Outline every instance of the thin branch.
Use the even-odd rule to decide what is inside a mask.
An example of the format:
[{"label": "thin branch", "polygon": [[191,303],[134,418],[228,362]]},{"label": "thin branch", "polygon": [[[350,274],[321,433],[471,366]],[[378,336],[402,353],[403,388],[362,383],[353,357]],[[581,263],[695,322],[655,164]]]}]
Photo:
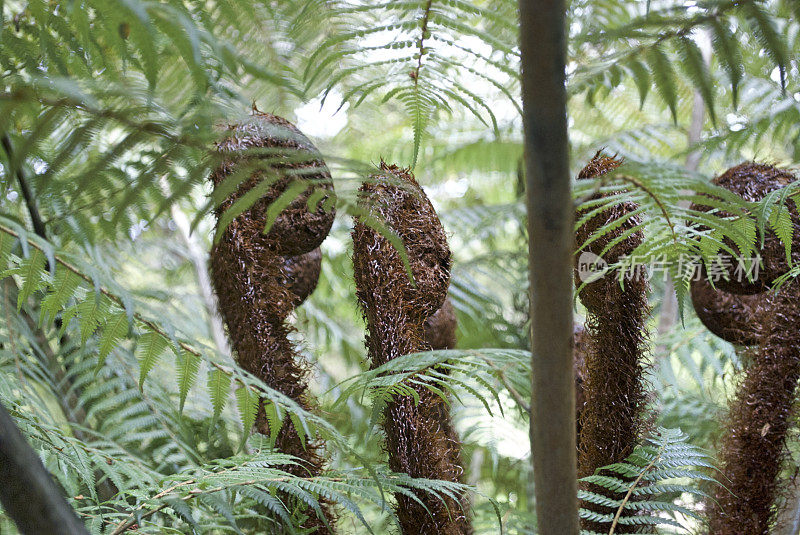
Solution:
[{"label": "thin branch", "polygon": [[[19,183],[20,189],[30,216],[35,233],[43,239],[47,239],[45,226],[37,207],[36,202],[31,189],[25,178],[21,161],[16,167],[16,177]],[[13,160],[13,151],[10,137],[4,132],[0,141],[7,155],[10,164]]]},{"label": "thin branch", "polygon": [[[142,504],[134,509],[125,520],[119,523],[111,535],[118,535],[122,533],[132,526],[136,521],[136,512],[142,510],[147,504]],[[159,499],[169,494],[180,486],[196,483],[196,479],[191,479],[176,484],[156,494],[152,499],[154,500]],[[158,507],[141,515],[140,518],[150,516],[167,506],[163,504]]]}]

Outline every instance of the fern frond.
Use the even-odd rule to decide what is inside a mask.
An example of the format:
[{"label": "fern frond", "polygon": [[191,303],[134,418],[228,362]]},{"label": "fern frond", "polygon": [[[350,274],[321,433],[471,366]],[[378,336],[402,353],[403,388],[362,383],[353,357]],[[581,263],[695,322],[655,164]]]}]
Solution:
[{"label": "fern frond", "polygon": [[656,526],[667,525],[686,530],[673,516],[661,516],[679,513],[687,517],[700,518],[699,512],[675,503],[675,493],[680,492],[699,497],[706,497],[706,493],[698,487],[672,483],[681,480],[716,483],[715,479],[707,475],[704,471],[714,468],[707,455],[696,447],[688,443],[688,436],[679,430],[659,428],[623,462],[603,468],[605,474],[617,473],[620,477],[609,475],[591,475],[579,480],[609,492],[609,496],[596,492],[579,491],[579,496],[584,502],[616,510],[615,514],[604,514],[581,509],[581,517],[598,523],[609,524],[609,534],[614,533],[618,525]]}]

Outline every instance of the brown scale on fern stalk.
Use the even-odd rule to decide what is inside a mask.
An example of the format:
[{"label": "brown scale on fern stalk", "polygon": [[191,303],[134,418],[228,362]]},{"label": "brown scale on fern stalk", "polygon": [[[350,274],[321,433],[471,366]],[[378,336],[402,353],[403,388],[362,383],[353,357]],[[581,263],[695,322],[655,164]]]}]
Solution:
[{"label": "brown scale on fern stalk", "polygon": [[[291,311],[312,291],[319,275],[319,246],[329,232],[334,216],[333,210],[326,211],[320,206],[312,212],[306,202],[314,190],[322,188],[325,198],[333,195],[331,176],[313,144],[285,119],[256,111],[248,120],[228,127],[228,137],[216,146],[225,159],[210,177],[216,188],[236,171],[245,168],[249,174],[215,212],[218,218],[239,198],[266,179],[273,181],[261,198],[229,224],[211,250],[210,269],[221,312],[239,365],[272,388],[290,397],[307,410],[313,406],[307,387],[307,365],[301,362],[293,345],[288,339],[291,328],[286,320]],[[285,422],[278,434],[275,446],[279,451],[299,457],[303,465],[286,468],[299,476],[312,476],[321,474],[324,462],[321,453],[322,444],[314,438],[303,444],[293,425]],[[310,187],[280,213],[269,232],[264,233],[268,208],[294,180],[307,180]],[[303,526],[318,535],[331,532],[312,510]],[[262,433],[271,433],[262,408],[257,415],[255,428]],[[326,518],[332,524],[334,517],[330,504],[320,498]]]},{"label": "brown scale on fern stalk", "polygon": [[[800,281],[790,281],[777,292],[752,293],[757,285],[765,289],[787,268],[784,246],[775,235],[770,233],[766,236],[764,246],[759,252],[763,259],[764,267],[755,283],[728,281],[725,287],[739,292],[754,294],[740,296],[713,290],[707,282],[693,285],[693,302],[700,318],[715,334],[734,343],[757,346],[750,356],[744,375],[729,406],[720,443],[719,459],[725,487],[717,490],[714,501],[709,501],[709,533],[716,535],[767,535],[773,531],[776,512],[776,501],[784,487],[779,478],[780,469],[787,454],[786,435],[792,419],[800,371]],[[746,163],[730,169],[714,181],[751,202],[763,199],[765,195],[794,181],[788,172],[764,164]],[[790,212],[794,228],[793,256],[797,255],[799,242],[797,212],[793,207]]]},{"label": "brown scale on fern stalk", "polygon": [[[585,377],[582,383],[584,400],[579,422],[578,471],[580,477],[591,475],[603,466],[622,461],[631,454],[645,427],[644,414],[646,402],[644,367],[647,349],[647,320],[650,309],[647,300],[648,284],[642,276],[625,280],[624,289],[619,283],[616,271],[585,285],[578,296],[587,310],[586,326]],[[604,209],[581,225],[576,231],[575,279],[576,288],[582,284],[578,274],[579,256],[586,250],[598,256],[610,242],[640,223],[639,217],[629,217],[621,224],[587,246],[582,245],[593,235],[611,222],[627,216],[638,207],[633,203],[623,202]],[[639,229],[601,255],[609,265],[618,262],[623,255],[630,255],[644,239],[643,232]],[[619,167],[622,161],[598,153],[579,174],[578,179],[597,178]],[[611,524],[582,519],[582,529],[606,533]],[[603,507],[583,502],[582,507],[599,513],[613,515],[615,508]],[[619,525],[616,533],[637,533],[637,526]],[[607,490],[584,484],[586,490],[608,494]],[[621,499],[622,494],[609,497]],[[594,199],[603,197],[599,192]],[[578,212],[578,220],[584,212]]]},{"label": "brown scale on fern stalk", "polygon": [[[780,469],[787,454],[786,435],[792,419],[800,370],[800,334],[797,327],[800,323],[800,286],[796,280],[784,286],[777,294],[760,294],[746,297],[761,299],[752,309],[754,314],[750,319],[756,341],[748,341],[759,346],[750,354],[745,372],[729,405],[719,450],[719,460],[724,488],[718,488],[714,500],[709,502],[709,533],[715,535],[767,535],[773,531],[776,512],[776,501],[785,487],[779,478]],[[724,294],[720,299],[720,307],[727,303]]]},{"label": "brown scale on fern stalk", "polygon": [[[450,253],[443,228],[431,204],[409,171],[381,162],[380,171],[361,186],[361,203],[371,217],[383,222],[401,238],[407,250],[414,282],[410,281],[399,253],[386,238],[359,218],[353,231],[353,257],[357,296],[368,326],[367,347],[373,368],[405,354],[432,349],[425,337],[424,322],[445,304],[450,276]],[[398,396],[388,403],[384,413],[385,447],[389,455],[389,465],[392,470],[406,473],[413,477],[460,481],[463,471],[460,456],[460,444],[450,422],[447,404],[442,398],[424,387],[415,387],[420,399],[416,404],[412,396]],[[416,496],[423,504],[397,493],[397,514],[403,535],[459,535],[472,533],[467,513],[467,495],[455,500],[445,496],[441,498],[419,491]]]},{"label": "brown scale on fern stalk", "polygon": [[[440,308],[431,316],[423,322],[424,338],[431,350],[444,350],[455,349],[457,344],[457,319],[455,311],[449,296]],[[446,435],[451,443],[457,446],[450,461],[460,466],[462,462],[460,456],[460,441],[457,431],[452,424],[447,404],[440,404],[439,419],[442,433]],[[464,483],[463,471],[457,480]],[[467,503],[466,499],[461,501],[461,506],[466,508]],[[471,531],[461,531],[457,533],[471,533]],[[447,373],[447,369],[440,372]]]}]

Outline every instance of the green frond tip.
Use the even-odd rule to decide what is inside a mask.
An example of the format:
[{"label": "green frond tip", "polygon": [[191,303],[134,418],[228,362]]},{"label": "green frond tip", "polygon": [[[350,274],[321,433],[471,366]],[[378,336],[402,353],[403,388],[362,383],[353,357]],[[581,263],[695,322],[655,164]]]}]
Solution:
[{"label": "green frond tip", "polygon": [[107,357],[110,353],[128,333],[129,329],[129,323],[127,313],[123,311],[111,316],[103,327],[99,342],[99,356],[96,368],[98,370],[103,366]]},{"label": "green frond tip", "polygon": [[38,249],[34,249],[29,257],[21,264],[16,272],[22,278],[22,284],[18,296],[17,308],[20,309],[22,306],[40,285],[44,274],[45,262],[44,254]]},{"label": "green frond tip", "polygon": [[688,517],[698,518],[698,514],[690,508],[675,502],[674,495],[679,494],[689,494],[699,498],[709,495],[698,487],[700,482],[718,484],[707,472],[714,467],[707,455],[699,448],[688,443],[688,436],[677,429],[658,428],[653,434],[645,439],[624,462],[604,467],[598,471],[606,475],[593,475],[582,478],[580,482],[593,484],[596,492],[580,491],[579,496],[583,503],[598,506],[609,512],[603,513],[582,508],[580,512],[581,518],[608,525],[607,534],[612,534],[622,525],[669,526],[686,530],[673,516],[679,514]]}]

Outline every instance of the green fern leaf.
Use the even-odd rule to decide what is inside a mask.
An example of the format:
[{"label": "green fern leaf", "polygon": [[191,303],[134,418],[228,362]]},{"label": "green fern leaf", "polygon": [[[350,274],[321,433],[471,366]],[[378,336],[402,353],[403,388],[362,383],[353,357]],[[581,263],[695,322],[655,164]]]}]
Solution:
[{"label": "green fern leaf", "polygon": [[40,286],[42,277],[44,275],[45,259],[44,254],[38,249],[34,249],[31,253],[29,257],[22,262],[17,271],[22,279],[22,285],[18,295],[17,306],[18,310]]},{"label": "green fern leaf", "polygon": [[744,74],[743,61],[738,42],[725,21],[714,18],[709,22],[712,35],[712,46],[715,52],[715,56],[727,74],[731,84],[732,100],[734,108],[738,108],[738,88]]},{"label": "green fern leaf", "polygon": [[643,108],[645,102],[651,86],[650,75],[644,63],[640,61],[633,61],[629,66],[630,71],[639,94],[640,100],[640,109]]},{"label": "green fern leaf", "polygon": [[42,301],[40,307],[40,312],[39,325],[46,323],[52,323],[57,315],[66,305],[69,300],[75,293],[81,280],[77,275],[66,269],[59,269],[56,273],[54,280],[48,293]]},{"label": "green fern leaf", "polygon": [[207,384],[213,408],[213,419],[216,420],[218,419],[227,402],[228,394],[230,388],[231,376],[223,371],[215,368],[209,372]]},{"label": "green fern leaf", "polygon": [[784,38],[776,26],[775,18],[760,4],[752,1],[745,6],[750,24],[757,40],[768,56],[774,63],[779,70],[780,78],[781,88],[785,89],[786,79],[786,67],[788,64],[789,52],[787,48],[785,36]]},{"label": "green fern leaf", "polygon": [[76,305],[75,309],[79,318],[82,343],[85,343],[88,339],[96,330],[109,307],[109,301],[105,296],[91,293],[81,302]]},{"label": "green fern leaf", "polygon": [[183,410],[188,392],[194,383],[198,374],[201,361],[201,358],[182,349],[177,372],[177,376],[180,400],[180,412],[184,411]]},{"label": "green fern leaf", "polygon": [[129,329],[129,321],[126,312],[120,312],[111,316],[103,327],[98,346],[99,354],[96,370],[102,368],[108,355],[128,333]]},{"label": "green fern leaf", "polygon": [[255,422],[256,415],[258,411],[259,399],[258,394],[252,391],[250,387],[243,385],[238,388],[235,393],[238,408],[243,428],[242,437],[239,447],[240,451],[243,448]]},{"label": "green fern leaf", "polygon": [[304,424],[296,413],[290,411],[289,416],[291,421],[297,434],[300,439],[302,445],[305,447],[307,434]]},{"label": "green fern leaf", "polygon": [[773,206],[770,213],[769,224],[772,229],[784,245],[787,262],[791,266],[791,252],[794,227],[789,209],[786,205]]},{"label": "green fern leaf", "polygon": [[155,365],[160,357],[168,347],[170,342],[159,333],[152,331],[148,331],[139,337],[137,348],[137,355],[140,365],[139,388],[142,389],[145,380],[148,374]]},{"label": "green fern leaf", "polygon": [[675,84],[675,74],[670,61],[664,51],[659,47],[654,47],[649,50],[647,56],[653,79],[658,90],[661,96],[669,108],[675,122],[677,122],[677,92]]},{"label": "green fern leaf", "polygon": [[681,58],[683,68],[689,78],[698,89],[707,107],[712,124],[716,125],[716,116],[714,104],[713,83],[707,67],[700,49],[694,41],[686,36],[677,41],[678,53]]},{"label": "green fern leaf", "polygon": [[624,462],[611,465],[601,469],[604,473],[620,475],[593,475],[580,480],[610,491],[608,497],[601,492],[580,492],[579,497],[582,501],[612,509],[616,509],[616,513],[600,513],[581,508],[580,512],[581,518],[608,525],[608,533],[613,533],[618,525],[633,525],[650,526],[667,525],[685,529],[679,522],[667,516],[656,516],[648,513],[655,511],[683,514],[688,517],[698,517],[696,513],[672,501],[670,494],[678,490],[699,496],[706,496],[705,492],[693,486],[679,485],[670,481],[684,479],[718,484],[715,480],[703,472],[713,467],[704,453],[687,442],[688,436],[678,430],[658,428],[653,436],[647,438]]},{"label": "green fern leaf", "polygon": [[10,254],[17,240],[17,238],[0,229],[0,272],[4,271],[8,263]]},{"label": "green fern leaf", "polygon": [[282,418],[281,418],[277,404],[270,402],[264,403],[265,414],[269,426],[270,434],[270,448],[274,448],[278,435],[283,424]]}]

